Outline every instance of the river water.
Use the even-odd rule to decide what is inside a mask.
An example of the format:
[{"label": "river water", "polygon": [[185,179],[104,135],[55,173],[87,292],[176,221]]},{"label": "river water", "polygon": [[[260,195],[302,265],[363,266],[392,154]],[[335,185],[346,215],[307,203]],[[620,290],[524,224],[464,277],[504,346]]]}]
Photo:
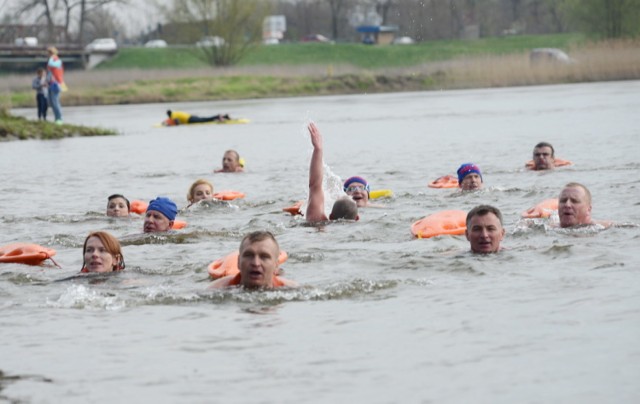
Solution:
[{"label": "river water", "polygon": [[[637,403],[640,399],[640,230],[640,161],[640,81],[538,87],[193,103],[63,108],[65,122],[116,128],[120,136],[0,143],[0,246],[15,241],[34,242],[57,250],[56,260],[62,267],[0,264],[1,352],[0,402],[216,402],[501,403],[524,402]],[[311,148],[305,124],[315,120],[324,135],[328,177],[366,176],[374,189],[392,189],[395,196],[361,212],[361,221],[314,228],[280,210],[306,196]],[[273,231],[290,258],[283,266],[287,277],[304,285],[298,290],[255,292],[207,290],[207,264],[237,249],[243,233],[260,229]],[[187,189],[196,178],[210,179],[218,190],[245,191],[245,200],[188,210],[179,216],[189,227],[170,235],[141,236],[142,218],[115,220],[105,218],[106,197],[114,192],[145,201],[164,194],[185,207]],[[444,208],[467,210],[481,202],[496,205],[503,211],[507,232],[501,253],[488,256],[470,255],[465,237],[411,238],[410,223]],[[621,225],[604,230],[560,231],[542,222],[524,227],[519,214],[541,200],[556,196],[567,181],[580,181],[592,190],[594,219],[610,219]],[[67,279],[80,271],[84,237],[91,230],[107,230],[123,240],[127,271],[112,277]],[[486,190],[470,194],[427,188],[426,183],[470,160],[482,168]],[[153,128],[169,107],[203,115],[224,112],[251,119],[251,124]],[[557,156],[575,164],[549,173],[523,170],[537,141],[553,142]],[[226,149],[237,149],[247,162],[246,174],[213,174]],[[18,115],[35,116],[35,109],[14,111]]]}]

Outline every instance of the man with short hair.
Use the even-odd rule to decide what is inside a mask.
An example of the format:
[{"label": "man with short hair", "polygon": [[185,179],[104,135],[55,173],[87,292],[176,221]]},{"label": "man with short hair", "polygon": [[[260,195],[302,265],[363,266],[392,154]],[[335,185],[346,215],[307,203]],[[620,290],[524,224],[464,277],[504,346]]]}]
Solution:
[{"label": "man with short hair", "polygon": [[534,147],[533,154],[533,170],[542,170],[553,169],[555,166],[555,159],[554,150],[553,146],[549,143],[545,142],[540,142]]},{"label": "man with short hair", "polygon": [[321,134],[315,123],[310,123],[308,127],[312,144],[314,148],[311,158],[309,176],[309,197],[306,215],[307,222],[322,222],[322,221],[343,219],[352,220],[359,220],[358,207],[355,201],[347,196],[340,198],[334,203],[331,214],[327,219],[324,208],[323,171],[323,143]]},{"label": "man with short hair", "polygon": [[273,288],[287,286],[292,287],[297,286],[297,283],[277,276],[279,272],[279,262],[280,248],[273,234],[267,231],[256,231],[246,235],[241,241],[238,258],[238,267],[240,271],[238,274],[224,277],[213,282],[209,288],[224,288],[232,286],[242,286],[248,289]]},{"label": "man with short hair", "polygon": [[560,227],[564,228],[576,226],[593,224],[591,217],[592,204],[590,191],[584,185],[574,182],[565,185],[558,198],[558,211]]},{"label": "man with short hair", "polygon": [[472,253],[485,254],[493,253],[497,252],[501,249],[500,244],[504,237],[505,233],[502,216],[500,210],[490,205],[480,205],[475,207],[467,213],[465,235],[470,244]]},{"label": "man with short hair", "polygon": [[222,162],[223,168],[214,170],[214,173],[220,173],[224,172],[227,173],[244,172],[244,164],[237,151],[231,149],[224,152]]}]

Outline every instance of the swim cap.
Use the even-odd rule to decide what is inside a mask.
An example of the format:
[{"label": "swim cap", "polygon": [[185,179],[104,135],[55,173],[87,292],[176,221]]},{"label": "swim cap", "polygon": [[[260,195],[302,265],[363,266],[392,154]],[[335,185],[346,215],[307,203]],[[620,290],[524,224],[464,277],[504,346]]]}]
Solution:
[{"label": "swim cap", "polygon": [[468,174],[472,173],[476,173],[480,176],[481,180],[482,181],[483,181],[481,172],[478,166],[472,163],[464,163],[459,167],[457,171],[458,179],[458,183],[461,184],[464,179]]},{"label": "swim cap", "polygon": [[177,205],[173,201],[168,198],[164,197],[158,197],[150,202],[146,212],[153,210],[157,211],[161,213],[171,221],[175,220],[177,212]]},{"label": "swim cap", "polygon": [[369,185],[365,179],[361,177],[357,176],[352,176],[345,181],[343,185],[343,189],[346,193],[346,189],[354,182],[363,184],[365,187],[365,189],[368,193],[370,189]]}]

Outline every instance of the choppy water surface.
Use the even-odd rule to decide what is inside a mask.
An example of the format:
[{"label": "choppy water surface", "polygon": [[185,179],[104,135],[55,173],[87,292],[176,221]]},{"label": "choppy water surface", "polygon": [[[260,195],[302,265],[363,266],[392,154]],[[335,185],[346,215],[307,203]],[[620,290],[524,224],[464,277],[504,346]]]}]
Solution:
[{"label": "choppy water surface", "polygon": [[[0,267],[1,346],[0,353],[0,398],[17,402],[296,402],[485,402],[637,402],[640,398],[640,273],[639,190],[640,81],[526,88],[154,105],[64,108],[65,121],[116,128],[121,136],[0,143],[0,245],[16,241],[35,242],[55,249],[62,269],[5,264]],[[325,163],[335,176],[365,175],[375,189],[392,189],[396,197],[379,202],[385,207],[361,211],[361,222],[315,228],[285,214],[280,209],[306,197],[310,143],[304,126],[309,119],[317,122],[325,137]],[[236,249],[243,234],[259,228],[273,231],[290,257],[284,266],[287,277],[305,285],[298,290],[255,292],[207,290],[206,265]],[[104,217],[107,195],[115,193],[146,200],[165,194],[185,207],[187,189],[196,178],[209,178],[218,190],[238,190],[248,194],[242,201],[188,210],[178,217],[190,225],[173,235],[140,236],[143,219],[115,220]],[[414,240],[409,231],[411,223],[440,209],[469,209],[480,203],[494,204],[503,211],[507,226],[506,251],[490,256],[472,256],[463,237]],[[585,183],[594,195],[593,217],[629,224],[604,230],[558,231],[544,224],[524,228],[519,213],[541,200],[556,196],[569,180]],[[123,239],[127,272],[114,276],[72,278],[81,269],[83,237],[91,230],[106,230]],[[487,190],[473,194],[427,188],[426,183],[470,160],[481,166]],[[253,120],[249,125],[153,128],[168,107],[204,115],[221,112]],[[522,169],[536,142],[553,142],[558,156],[576,164],[553,172],[532,172]],[[227,148],[238,149],[247,162],[247,174],[211,174]],[[20,115],[35,116],[35,109],[15,111]]]}]

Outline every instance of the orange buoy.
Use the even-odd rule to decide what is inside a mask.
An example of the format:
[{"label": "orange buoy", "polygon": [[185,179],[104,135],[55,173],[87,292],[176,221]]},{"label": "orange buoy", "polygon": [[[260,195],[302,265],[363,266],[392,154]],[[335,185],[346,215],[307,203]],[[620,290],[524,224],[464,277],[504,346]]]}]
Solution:
[{"label": "orange buoy", "polygon": [[245,194],[241,192],[235,191],[222,191],[217,193],[216,193],[212,196],[217,199],[226,201],[238,199],[243,199],[245,196]]},{"label": "orange buoy", "polygon": [[51,257],[55,255],[56,251],[52,249],[46,248],[36,244],[22,243],[19,242],[10,244],[0,247],[0,263],[20,263],[30,265],[38,265],[47,259],[51,259],[56,264]]},{"label": "orange buoy", "polygon": [[465,233],[466,227],[466,212],[461,210],[447,210],[432,214],[412,224],[411,229],[412,234],[418,238],[428,238],[443,235],[460,235]]},{"label": "orange buoy", "polygon": [[130,212],[136,213],[139,214],[144,214],[146,211],[148,207],[148,203],[144,201],[140,200],[132,200],[130,204]]},{"label": "orange buoy", "polygon": [[[557,167],[572,165],[573,163],[570,161],[557,158],[555,158],[554,161],[554,166]],[[533,170],[535,169],[535,164],[533,160],[530,160],[525,164],[526,168]]]},{"label": "orange buoy", "polygon": [[303,200],[296,202],[294,205],[281,209],[285,212],[287,212],[294,216],[297,215],[303,215],[301,208],[304,202]]},{"label": "orange buoy", "polygon": [[558,210],[558,201],[557,197],[552,199],[547,199],[543,201],[523,212],[522,211],[521,218],[548,218],[553,212]]},{"label": "orange buoy", "polygon": [[[216,279],[231,275],[235,275],[239,273],[238,260],[239,252],[237,251],[227,255],[223,258],[217,260],[208,265],[207,269],[210,276],[214,279]],[[288,255],[285,251],[281,250],[278,259],[279,264],[282,264],[288,259]]]},{"label": "orange buoy", "polygon": [[455,188],[459,187],[459,185],[457,177],[452,175],[445,175],[440,177],[435,180],[428,183],[428,187],[433,188]]},{"label": "orange buoy", "polygon": [[172,227],[173,230],[177,230],[185,228],[187,225],[188,224],[184,221],[180,220],[174,220]]}]

